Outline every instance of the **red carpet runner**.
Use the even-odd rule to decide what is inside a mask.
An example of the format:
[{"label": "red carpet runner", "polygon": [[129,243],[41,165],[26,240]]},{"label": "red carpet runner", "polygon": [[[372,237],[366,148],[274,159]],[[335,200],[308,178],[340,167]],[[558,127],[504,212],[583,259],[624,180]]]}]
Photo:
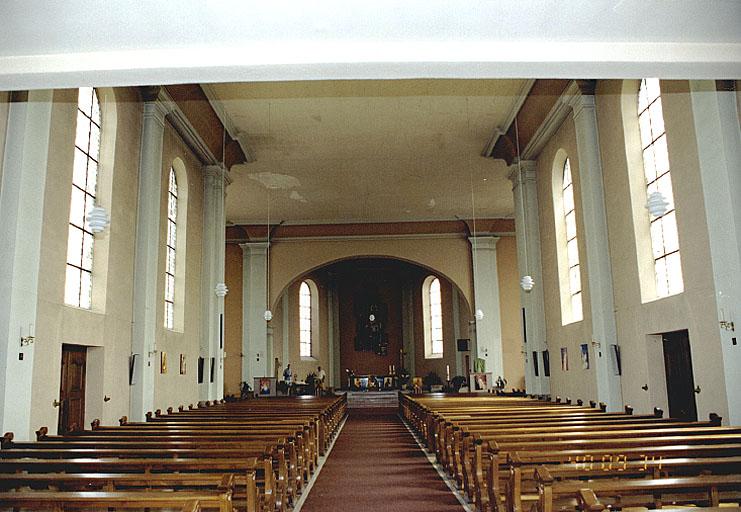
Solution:
[{"label": "red carpet runner", "polygon": [[382,410],[366,411],[356,409],[352,411],[300,512],[462,512],[463,508],[439,476],[393,409],[387,413]]}]

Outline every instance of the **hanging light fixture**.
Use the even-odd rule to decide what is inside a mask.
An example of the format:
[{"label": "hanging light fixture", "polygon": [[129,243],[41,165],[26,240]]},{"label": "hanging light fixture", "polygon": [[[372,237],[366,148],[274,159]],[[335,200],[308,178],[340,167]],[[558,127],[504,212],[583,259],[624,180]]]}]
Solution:
[{"label": "hanging light fixture", "polygon": [[215,292],[216,296],[221,297],[223,297],[222,298],[226,296],[229,290],[225,283],[218,283],[215,288]]},{"label": "hanging light fixture", "polygon": [[652,193],[648,196],[648,200],[645,206],[648,210],[651,215],[656,218],[663,216],[668,211],[669,203],[665,197],[661,192],[657,190]]},{"label": "hanging light fixture", "polygon": [[86,218],[90,230],[94,235],[102,232],[110,225],[110,220],[106,209],[101,206],[96,206],[91,209]]},{"label": "hanging light fixture", "polygon": [[264,313],[264,319],[269,322],[273,317],[272,311],[270,309],[270,233],[270,187],[268,187],[268,194],[267,199],[268,205],[267,212],[268,210],[267,219],[267,234],[266,263],[266,309]]},{"label": "hanging light fixture", "polygon": [[522,177],[521,159],[520,150],[518,123],[516,115],[514,118],[515,126],[516,143],[518,163],[518,178],[519,184],[520,202],[523,212],[523,227],[522,225],[523,239],[524,265],[526,274],[521,277],[520,281],[520,285],[523,291],[529,292],[533,289],[535,282],[533,278],[528,272],[529,268],[527,232],[527,207],[525,203],[524,190],[524,185]]},{"label": "hanging light fixture", "polygon": [[[473,172],[469,154],[469,176],[471,196],[472,216],[473,231],[472,235],[473,241],[472,240],[473,252],[472,256],[474,271],[474,276],[478,275],[478,264],[477,241],[476,216],[475,209],[475,199],[473,179]],[[483,320],[485,315],[481,308],[476,308],[474,314],[475,319],[478,321]]]}]

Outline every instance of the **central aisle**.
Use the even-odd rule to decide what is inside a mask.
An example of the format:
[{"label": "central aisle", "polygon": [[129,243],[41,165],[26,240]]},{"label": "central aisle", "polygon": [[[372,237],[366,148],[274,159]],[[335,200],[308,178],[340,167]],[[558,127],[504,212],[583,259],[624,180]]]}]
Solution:
[{"label": "central aisle", "polygon": [[351,410],[348,419],[306,500],[301,508],[301,512],[376,512],[383,511],[416,512],[460,512],[464,509],[440,477],[398,416],[396,410],[356,410]]}]

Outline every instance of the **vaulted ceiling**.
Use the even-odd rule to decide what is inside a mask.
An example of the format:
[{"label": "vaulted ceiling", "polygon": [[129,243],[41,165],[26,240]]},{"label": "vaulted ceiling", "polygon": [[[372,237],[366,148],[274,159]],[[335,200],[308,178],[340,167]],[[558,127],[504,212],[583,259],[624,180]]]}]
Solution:
[{"label": "vaulted ceiling", "polygon": [[480,156],[497,127],[506,128],[531,82],[523,80],[361,80],[357,81],[328,81],[216,84],[206,88],[211,100],[228,116],[241,140],[249,147],[256,161],[234,167],[227,197],[227,220],[236,223],[266,223],[269,209],[271,222],[308,223],[366,222],[433,220],[479,217],[513,217],[513,199],[504,161]]}]

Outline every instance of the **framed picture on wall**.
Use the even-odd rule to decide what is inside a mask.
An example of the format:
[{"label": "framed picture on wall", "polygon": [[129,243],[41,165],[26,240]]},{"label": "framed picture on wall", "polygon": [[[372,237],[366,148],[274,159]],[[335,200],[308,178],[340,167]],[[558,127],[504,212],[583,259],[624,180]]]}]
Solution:
[{"label": "framed picture on wall", "polygon": [[549,352],[548,350],[544,350],[543,352],[542,350],[543,366],[543,373],[545,377],[549,377],[550,375],[550,369]]},{"label": "framed picture on wall", "polygon": [[161,350],[160,355],[160,373],[162,374],[166,374],[167,372],[167,353]]},{"label": "framed picture on wall", "polygon": [[612,362],[613,370],[613,374],[617,376],[621,375],[621,365],[620,350],[618,344],[610,344],[611,350],[610,350]]},{"label": "framed picture on wall", "polygon": [[561,359],[561,367],[562,371],[568,371],[569,369],[568,352],[567,347],[561,347],[560,351]]},{"label": "framed picture on wall", "polygon": [[582,369],[589,369],[590,367],[589,355],[588,344],[581,344],[580,347],[581,359],[582,365]]},{"label": "framed picture on wall", "polygon": [[179,367],[180,371],[180,375],[185,375],[186,373],[186,363],[185,354],[180,353],[180,363]]}]

